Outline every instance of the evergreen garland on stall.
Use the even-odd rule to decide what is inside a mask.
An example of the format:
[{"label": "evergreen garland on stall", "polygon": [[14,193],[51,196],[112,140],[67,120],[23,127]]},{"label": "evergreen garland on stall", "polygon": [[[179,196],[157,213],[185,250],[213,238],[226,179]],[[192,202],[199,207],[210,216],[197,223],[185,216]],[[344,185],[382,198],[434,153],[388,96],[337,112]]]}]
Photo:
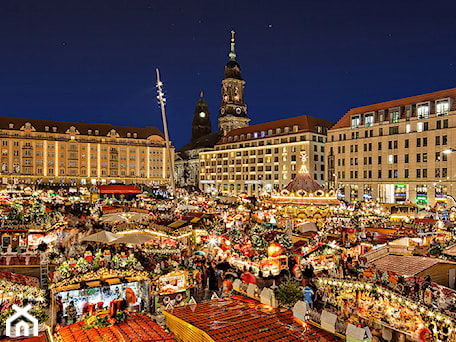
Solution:
[{"label": "evergreen garland on stall", "polygon": [[290,238],[287,233],[283,233],[281,234],[277,234],[275,237],[274,242],[276,242],[280,244],[283,248],[284,252],[288,252],[283,254],[286,254],[290,251],[293,244]]},{"label": "evergreen garland on stall", "polygon": [[252,244],[252,248],[261,251],[266,249],[268,245],[266,239],[265,241],[264,234],[266,233],[266,229],[263,226],[259,225],[255,225],[250,231],[249,237]]}]

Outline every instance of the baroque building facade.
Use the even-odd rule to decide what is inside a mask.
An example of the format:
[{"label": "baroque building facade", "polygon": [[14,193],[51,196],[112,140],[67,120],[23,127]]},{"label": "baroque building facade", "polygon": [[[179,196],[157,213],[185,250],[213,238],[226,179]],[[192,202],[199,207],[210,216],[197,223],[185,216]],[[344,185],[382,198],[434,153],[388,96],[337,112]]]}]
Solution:
[{"label": "baroque building facade", "polygon": [[[132,184],[141,183],[151,186],[168,184],[170,175],[165,142],[163,135],[156,127],[148,126],[144,128],[113,126],[109,124],[94,124],[19,118],[11,117],[0,117],[1,163],[1,177],[3,186],[16,184],[20,186],[33,185],[44,187],[49,186],[87,186],[99,184],[118,183]],[[175,154],[172,148],[170,153]]]},{"label": "baroque building facade", "polygon": [[456,157],[453,153],[456,141],[456,88],[350,109],[328,133],[327,154],[327,175],[331,187],[337,188],[339,197],[351,202],[371,199],[386,203],[398,203],[411,202],[417,204],[434,206],[439,203],[445,205],[453,206],[456,187],[454,183],[456,172]]},{"label": "baroque building facade", "polygon": [[297,117],[270,122],[232,130],[222,137],[213,150],[199,153],[199,159],[200,189],[205,192],[220,193],[237,195],[243,193],[250,195],[257,195],[274,190],[280,190],[295,178],[301,166],[300,154],[305,151],[308,157],[306,166],[311,176],[321,185],[325,185],[325,146],[327,133],[334,123],[329,121],[304,115]]}]

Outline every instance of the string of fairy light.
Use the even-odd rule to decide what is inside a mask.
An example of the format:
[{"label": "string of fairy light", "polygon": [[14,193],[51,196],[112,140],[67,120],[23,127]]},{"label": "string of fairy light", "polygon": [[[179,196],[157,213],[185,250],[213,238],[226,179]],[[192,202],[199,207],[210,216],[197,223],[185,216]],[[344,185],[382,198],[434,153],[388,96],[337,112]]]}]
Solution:
[{"label": "string of fairy light", "polygon": [[352,291],[375,291],[379,295],[387,298],[390,300],[397,301],[398,305],[403,305],[408,307],[415,311],[418,311],[422,316],[426,316],[431,319],[434,319],[439,322],[443,322],[448,325],[454,330],[456,329],[456,324],[452,318],[440,312],[431,309],[423,305],[418,304],[408,298],[398,294],[396,292],[380,287],[373,283],[364,282],[349,280],[345,280],[321,277],[316,280],[317,285],[323,287],[337,287],[346,289]]}]

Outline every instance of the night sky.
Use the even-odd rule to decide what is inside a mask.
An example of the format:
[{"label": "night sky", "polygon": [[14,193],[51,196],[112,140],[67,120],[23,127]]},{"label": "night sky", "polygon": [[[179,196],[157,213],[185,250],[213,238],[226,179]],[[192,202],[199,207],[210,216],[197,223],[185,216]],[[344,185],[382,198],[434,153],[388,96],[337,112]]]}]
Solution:
[{"label": "night sky", "polygon": [[201,90],[208,103],[214,130],[221,100],[220,88],[225,65],[228,60],[230,30],[236,30],[236,52],[246,84],[245,99],[252,124],[260,123],[305,114],[336,121],[351,108],[448,88],[456,87],[456,1],[328,1],[324,0],[268,1],[228,1],[90,0],[57,1],[0,0],[0,115],[9,116],[138,126],[154,125],[163,131],[160,109],[156,97],[156,67],[160,69],[167,100],[167,115],[172,143],[178,148],[190,141],[193,112]]}]

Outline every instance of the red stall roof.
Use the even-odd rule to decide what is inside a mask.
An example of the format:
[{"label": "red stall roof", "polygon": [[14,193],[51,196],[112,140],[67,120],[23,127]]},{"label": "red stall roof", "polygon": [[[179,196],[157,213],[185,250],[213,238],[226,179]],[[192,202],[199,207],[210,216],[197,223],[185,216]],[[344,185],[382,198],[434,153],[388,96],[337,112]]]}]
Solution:
[{"label": "red stall roof", "polygon": [[215,342],[236,341],[251,342],[255,341],[270,342],[289,342],[338,341],[335,337],[330,333],[309,325],[305,328],[293,318],[291,310],[274,309],[251,299],[239,296],[234,296],[229,298],[214,300],[172,309],[166,312],[166,316],[171,315],[185,322],[185,326],[190,332],[193,326],[207,333]]},{"label": "red stall roof", "polygon": [[137,194],[141,193],[141,191],[137,186],[133,185],[113,184],[111,185],[101,185],[97,186],[98,189],[100,193],[109,193],[107,194],[116,193],[123,193],[121,194],[130,193]]},{"label": "red stall roof", "polygon": [[66,326],[59,330],[59,334],[63,342],[92,342],[113,341],[136,342],[144,341],[151,342],[157,341],[162,342],[174,342],[174,335],[166,332],[150,318],[144,315],[135,313],[131,313],[131,317],[127,319],[122,323],[111,326],[100,328],[96,328],[85,330],[83,329],[84,321],[83,321]]}]

